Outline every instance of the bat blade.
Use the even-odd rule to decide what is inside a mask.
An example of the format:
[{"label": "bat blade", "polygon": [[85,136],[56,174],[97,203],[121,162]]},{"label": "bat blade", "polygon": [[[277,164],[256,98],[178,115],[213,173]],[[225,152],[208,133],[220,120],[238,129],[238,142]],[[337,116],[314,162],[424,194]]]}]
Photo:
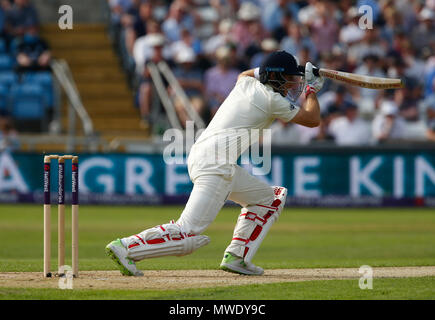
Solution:
[{"label": "bat blade", "polygon": [[332,80],[355,86],[372,89],[394,89],[403,88],[403,83],[401,79],[396,79],[376,77],[362,75],[333,70],[325,69],[321,68],[318,72],[322,76],[332,79]]},{"label": "bat blade", "polygon": [[[397,79],[374,77],[368,76],[327,69],[321,68],[313,68],[313,74],[317,76],[322,75],[320,76],[326,77],[332,80],[355,86],[372,89],[394,89],[403,88],[403,82],[401,79]],[[297,70],[304,73],[305,67],[300,65]]]}]

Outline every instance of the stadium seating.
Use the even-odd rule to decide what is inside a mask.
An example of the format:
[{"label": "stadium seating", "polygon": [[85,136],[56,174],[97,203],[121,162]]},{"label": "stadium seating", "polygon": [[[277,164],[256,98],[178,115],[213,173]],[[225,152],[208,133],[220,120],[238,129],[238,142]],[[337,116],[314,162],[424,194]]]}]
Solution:
[{"label": "stadium seating", "polygon": [[6,41],[4,39],[0,38],[0,54],[4,54],[7,53]]},{"label": "stadium seating", "polygon": [[12,71],[0,71],[0,85],[2,85],[6,87],[8,89],[13,85],[18,83],[18,77],[16,73]]},{"label": "stadium seating", "polygon": [[43,93],[47,108],[53,107],[54,99],[54,95],[53,78],[51,73],[46,71],[42,71],[40,72],[30,72],[24,74],[22,79],[23,83],[30,84],[36,84],[40,85],[43,89]]},{"label": "stadium seating", "polygon": [[39,132],[45,130],[45,125],[48,121],[47,116],[47,109],[53,107],[54,103],[54,96],[53,77],[50,72],[33,72],[25,73],[20,77],[17,73],[12,70],[4,70],[0,72],[0,112],[10,114],[16,122],[17,127],[20,131]]},{"label": "stadium seating", "polygon": [[21,38],[16,37],[12,39],[9,45],[9,54],[12,56],[17,56],[18,54],[18,47],[20,39]]},{"label": "stadium seating", "polygon": [[45,130],[47,120],[45,114],[46,108],[46,104],[43,92],[43,88],[37,84],[16,84],[11,87],[10,94],[10,113],[14,120],[19,131],[26,132],[39,132]]},{"label": "stadium seating", "polygon": [[0,84],[0,114],[6,113],[8,108],[8,92],[9,92],[8,88],[4,85]]},{"label": "stadium seating", "polygon": [[18,83],[18,78],[17,74],[12,71],[0,71],[0,110],[3,112],[9,113],[10,109],[9,105],[10,95],[9,97],[10,91],[10,89],[13,85]]},{"label": "stadium seating", "polygon": [[[47,24],[41,27],[41,36],[48,42],[54,57],[67,61],[83,103],[93,123],[95,129],[106,139],[110,141],[116,137],[135,137],[148,135],[147,128],[142,128],[137,108],[134,106],[132,90],[128,87],[128,83],[119,62],[119,58],[113,50],[112,44],[107,36],[106,24],[86,24],[74,23],[74,32],[67,32],[60,30],[57,24]],[[61,106],[62,128],[68,127],[67,104],[63,102]],[[80,130],[80,122],[77,120],[77,130]]]},{"label": "stadium seating", "polygon": [[0,54],[0,71],[7,70],[12,70],[14,63],[12,58],[7,54]]},{"label": "stadium seating", "polygon": [[24,120],[28,120],[32,119],[35,120],[43,118],[45,114],[45,106],[46,104],[43,92],[43,88],[37,84],[18,84],[12,86],[10,91],[11,107],[11,112],[13,117],[18,120],[22,119]]}]

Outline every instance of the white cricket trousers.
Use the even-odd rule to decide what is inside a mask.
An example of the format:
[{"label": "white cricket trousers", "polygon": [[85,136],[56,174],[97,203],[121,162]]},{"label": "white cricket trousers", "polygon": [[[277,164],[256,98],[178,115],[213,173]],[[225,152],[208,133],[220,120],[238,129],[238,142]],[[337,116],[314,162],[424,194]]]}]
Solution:
[{"label": "white cricket trousers", "polygon": [[231,170],[234,174],[230,175],[206,174],[199,175],[193,182],[194,184],[190,197],[177,223],[181,225],[187,234],[191,233],[197,235],[205,231],[214,220],[228,198],[244,207],[260,204],[269,205],[274,201],[274,192],[270,185],[251,175],[244,169],[237,165],[231,165],[233,170]]}]

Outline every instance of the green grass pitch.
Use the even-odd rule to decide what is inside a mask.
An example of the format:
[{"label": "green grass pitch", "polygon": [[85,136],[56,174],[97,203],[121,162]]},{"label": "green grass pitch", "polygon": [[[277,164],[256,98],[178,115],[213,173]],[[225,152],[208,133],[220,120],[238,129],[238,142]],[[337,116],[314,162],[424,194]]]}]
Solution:
[{"label": "green grass pitch", "polygon": [[[285,268],[319,268],[373,266],[435,266],[435,213],[433,209],[398,208],[384,209],[333,209],[285,208],[279,220],[272,228],[254,259],[254,263],[266,269]],[[131,299],[328,299],[435,299],[435,277],[375,280],[375,290],[360,290],[353,280],[336,280],[254,285],[238,287],[159,291],[147,290],[72,290],[72,293],[54,289],[36,289],[0,288],[0,299],[117,299],[121,297]],[[80,227],[79,240],[80,270],[115,270],[115,266],[104,253],[104,246],[114,239],[140,232],[144,229],[178,218],[182,210],[182,206],[137,207],[106,206],[81,206],[79,222]],[[43,214],[42,205],[0,205],[0,272],[42,271],[43,235]],[[138,263],[138,268],[145,270],[174,269],[217,269],[225,249],[231,239],[234,226],[240,211],[238,207],[225,207],[205,233],[212,239],[209,245],[186,257],[168,257],[145,260]],[[52,206],[52,265],[56,264],[56,206]],[[67,218],[66,235],[66,264],[70,263],[70,222]],[[69,219],[70,206],[66,212]]]}]

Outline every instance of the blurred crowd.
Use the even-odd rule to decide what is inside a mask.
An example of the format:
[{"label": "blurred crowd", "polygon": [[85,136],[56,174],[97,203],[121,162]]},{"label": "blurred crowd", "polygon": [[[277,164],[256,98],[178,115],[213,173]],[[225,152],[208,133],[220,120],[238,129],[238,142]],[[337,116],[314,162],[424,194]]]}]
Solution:
[{"label": "blurred crowd", "polygon": [[[309,0],[305,1],[279,0],[176,0],[172,1],[154,0],[108,0],[111,11],[111,24],[125,66],[137,88],[137,105],[144,120],[149,120],[154,98],[147,62],[167,61],[195,108],[208,123],[234,85],[239,72],[259,66],[264,56],[275,50],[284,50],[297,56],[301,65],[309,61],[319,67],[381,77],[403,78],[405,86],[402,90],[374,90],[340,85],[328,80],[319,95],[323,123],[317,128],[307,128],[277,121],[272,126],[274,144],[305,144],[323,141],[333,141],[339,145],[363,145],[395,140],[435,140],[435,0],[340,0]],[[175,106],[180,120],[189,119],[175,98]],[[173,92],[168,87],[168,94],[174,96]]]},{"label": "blurred crowd", "polygon": [[52,78],[50,68],[50,63],[52,58],[50,49],[47,43],[39,34],[39,20],[37,11],[30,0],[0,0],[0,150],[11,149],[17,149],[18,147],[14,125],[29,131],[43,131],[45,122],[50,116],[52,104]]},{"label": "blurred crowd", "polygon": [[[47,43],[39,36],[39,24],[38,13],[30,0],[0,0],[0,52],[3,57],[9,56],[11,66],[18,71],[45,70],[49,69],[49,65],[51,58],[51,53]],[[8,66],[1,65],[3,71]]]}]

